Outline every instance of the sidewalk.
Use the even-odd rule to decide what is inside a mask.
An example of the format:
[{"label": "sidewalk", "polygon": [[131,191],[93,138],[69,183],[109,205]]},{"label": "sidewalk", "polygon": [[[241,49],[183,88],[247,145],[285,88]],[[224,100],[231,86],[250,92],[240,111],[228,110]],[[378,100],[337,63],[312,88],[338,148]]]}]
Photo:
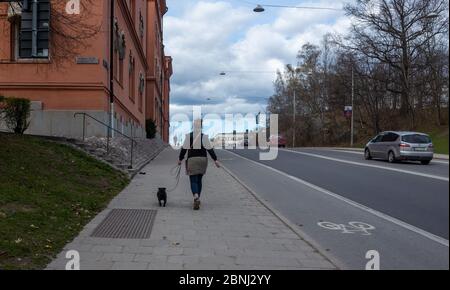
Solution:
[{"label": "sidewalk", "polygon": [[[333,265],[289,228],[270,211],[257,201],[255,197],[223,170],[210,167],[204,181],[204,191],[202,199],[202,209],[196,213],[192,209],[192,196],[189,191],[188,178],[183,174],[177,189],[169,195],[167,208],[159,208],[157,204],[156,191],[158,187],[172,187],[176,181],[168,173],[177,161],[177,152],[171,149],[166,149],[151,163],[143,170],[147,175],[137,175],[128,187],[111,202],[108,208],[91,221],[74,241],[68,244],[53,262],[48,265],[49,270],[64,270],[66,264],[65,253],[70,250],[79,250],[81,269],[159,270],[167,269],[180,270],[230,270],[245,269],[267,270],[290,269],[336,269]],[[91,233],[102,221],[111,210],[116,208],[127,209],[157,209],[157,213],[150,239],[103,239],[90,237]]]}]

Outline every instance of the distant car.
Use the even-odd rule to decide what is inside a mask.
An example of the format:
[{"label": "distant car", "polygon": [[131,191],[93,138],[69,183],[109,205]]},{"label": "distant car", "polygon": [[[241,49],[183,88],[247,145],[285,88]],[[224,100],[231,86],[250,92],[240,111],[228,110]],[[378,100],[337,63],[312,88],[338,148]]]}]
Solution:
[{"label": "distant car", "polygon": [[280,147],[281,148],[286,148],[287,142],[286,138],[282,135],[272,135],[271,137],[270,135],[269,143],[271,147],[276,146]]},{"label": "distant car", "polygon": [[371,140],[365,147],[365,160],[376,159],[383,159],[392,163],[403,160],[408,161],[419,161],[424,165],[429,165],[434,156],[434,147],[431,138],[426,134],[415,132],[402,132],[391,131],[387,132],[383,132]]}]

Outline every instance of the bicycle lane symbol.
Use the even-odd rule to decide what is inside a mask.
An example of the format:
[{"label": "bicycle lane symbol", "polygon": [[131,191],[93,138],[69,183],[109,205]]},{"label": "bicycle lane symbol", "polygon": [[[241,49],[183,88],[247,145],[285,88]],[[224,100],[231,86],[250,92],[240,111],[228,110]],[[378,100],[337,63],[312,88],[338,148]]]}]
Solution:
[{"label": "bicycle lane symbol", "polygon": [[318,225],[323,228],[328,230],[341,231],[342,234],[351,234],[360,233],[361,235],[368,236],[372,235],[371,231],[377,229],[373,226],[369,224],[361,222],[357,222],[353,221],[354,222],[349,222],[348,225],[342,224],[338,224],[331,222],[319,222]]}]

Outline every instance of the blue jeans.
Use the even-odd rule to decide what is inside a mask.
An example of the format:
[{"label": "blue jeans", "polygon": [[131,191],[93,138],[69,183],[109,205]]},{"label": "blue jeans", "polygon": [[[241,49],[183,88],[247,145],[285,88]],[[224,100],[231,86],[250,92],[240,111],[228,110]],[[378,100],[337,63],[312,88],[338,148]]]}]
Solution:
[{"label": "blue jeans", "polygon": [[193,194],[198,194],[200,197],[202,190],[202,181],[203,175],[193,175],[191,176],[190,177],[191,189]]}]

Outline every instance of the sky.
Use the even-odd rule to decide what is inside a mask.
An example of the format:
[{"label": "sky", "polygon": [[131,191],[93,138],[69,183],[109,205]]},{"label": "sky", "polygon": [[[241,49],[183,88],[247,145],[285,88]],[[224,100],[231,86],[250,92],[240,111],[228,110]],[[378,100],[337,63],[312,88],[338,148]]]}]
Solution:
[{"label": "sky", "polygon": [[[265,13],[253,13],[256,1],[250,0],[167,0],[169,10],[164,19],[164,39],[166,55],[173,56],[174,75],[171,80],[171,117],[183,112],[192,115],[192,105],[201,106],[202,113],[231,114],[241,114],[265,112],[267,100],[273,93],[273,83],[276,78],[276,71],[284,68],[286,64],[296,64],[296,55],[302,46],[308,42],[319,45],[326,33],[344,33],[350,27],[350,20],[343,11],[274,8],[266,7]],[[322,0],[318,1],[286,0],[261,0],[263,4],[343,8],[345,4],[354,0]],[[223,71],[227,72],[225,76],[219,75]]]}]

